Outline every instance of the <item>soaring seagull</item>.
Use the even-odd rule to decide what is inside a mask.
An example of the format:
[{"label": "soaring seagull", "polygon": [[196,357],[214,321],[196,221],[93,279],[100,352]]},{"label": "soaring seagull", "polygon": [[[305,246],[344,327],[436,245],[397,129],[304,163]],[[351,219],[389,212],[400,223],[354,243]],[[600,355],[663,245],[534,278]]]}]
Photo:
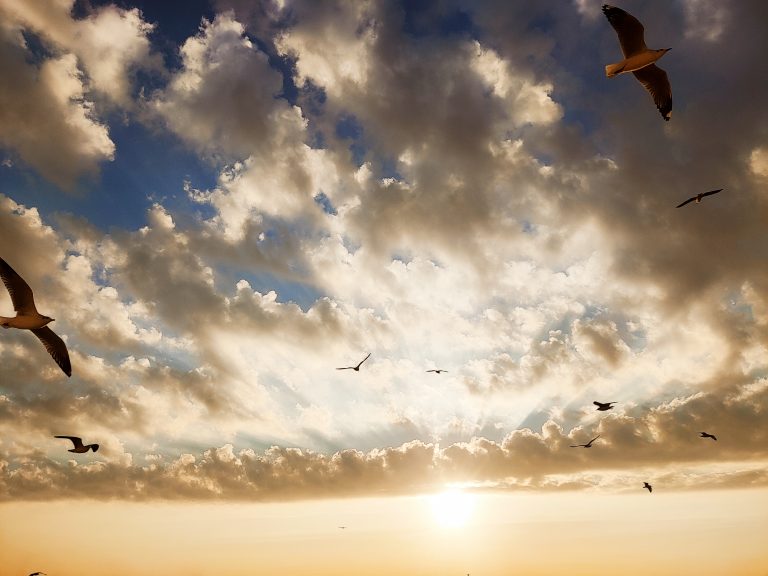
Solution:
[{"label": "soaring seagull", "polygon": [[652,485],[646,482],[644,482],[643,488],[647,489],[649,492],[650,494],[652,491]]},{"label": "soaring seagull", "polygon": [[36,572],[29,575],[30,576],[48,576],[44,573],[40,572]]},{"label": "soaring seagull", "polygon": [[368,354],[368,355],[355,366],[337,368],[337,370],[342,370],[351,369],[355,371],[359,371],[361,365],[370,357],[371,353]]},{"label": "soaring seagull", "polygon": [[40,314],[36,309],[32,291],[28,284],[21,278],[6,261],[0,258],[0,277],[7,289],[17,315],[12,318],[0,316],[0,325],[5,328],[27,329],[37,336],[58,365],[67,376],[71,377],[71,364],[65,343],[46,325],[55,319]]},{"label": "soaring seagull", "polygon": [[428,373],[433,373],[440,374],[443,372],[447,372],[447,370],[441,369],[432,369],[425,371]]},{"label": "soaring seagull", "polygon": [[724,189],[719,189],[711,191],[697,194],[697,195],[690,198],[675,207],[679,208],[691,202],[700,203],[703,197],[704,197],[716,194],[722,191]]},{"label": "soaring seagull", "polygon": [[671,89],[666,72],[653,64],[672,48],[653,50],[647,48],[644,39],[644,27],[636,18],[621,9],[605,4],[601,9],[617,34],[625,60],[605,67],[607,78],[631,71],[650,94],[665,121],[670,119],[672,107],[672,96]]},{"label": "soaring seagull", "polygon": [[715,441],[717,441],[717,439],[715,435],[710,434],[706,432],[701,432],[700,435],[701,438],[710,438],[714,440]]},{"label": "soaring seagull", "polygon": [[59,435],[61,436],[54,436],[55,438],[68,439],[72,441],[74,445],[73,449],[68,450],[69,452],[76,453],[85,453],[92,449],[94,453],[99,450],[99,444],[94,444],[84,445],[81,438],[72,436]]},{"label": "soaring seagull", "polygon": [[593,401],[594,405],[598,406],[597,411],[605,411],[609,410],[613,408],[613,404],[618,403],[614,401],[612,402],[602,403],[597,401]]},{"label": "soaring seagull", "polygon": [[594,441],[600,437],[600,435],[598,435],[591,440],[587,443],[586,444],[572,445],[569,447],[578,447],[591,448]]}]

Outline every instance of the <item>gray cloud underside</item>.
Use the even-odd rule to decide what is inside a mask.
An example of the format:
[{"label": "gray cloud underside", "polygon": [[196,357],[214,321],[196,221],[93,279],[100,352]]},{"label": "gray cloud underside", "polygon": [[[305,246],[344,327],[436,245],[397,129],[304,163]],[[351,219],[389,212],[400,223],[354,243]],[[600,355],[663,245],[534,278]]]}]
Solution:
[{"label": "gray cloud underside", "polygon": [[[344,450],[329,455],[295,448],[273,447],[260,454],[251,449],[234,450],[231,444],[207,450],[201,455],[184,454],[175,459],[149,454],[144,465],[133,464],[131,458],[122,462],[88,461],[82,458],[61,463],[36,450],[16,457],[12,466],[7,459],[0,460],[0,493],[3,499],[51,499],[76,497],[102,499],[228,499],[260,501],[425,492],[451,482],[503,489],[574,489],[596,487],[622,491],[622,482],[644,475],[667,490],[690,488],[728,488],[766,485],[768,478],[763,466],[768,459],[768,433],[762,425],[768,404],[768,386],[764,380],[752,385],[733,385],[728,393],[697,394],[648,409],[634,408],[636,416],[613,413],[587,428],[578,427],[567,434],[553,420],[545,423],[540,434],[529,429],[515,430],[498,443],[481,437],[444,447],[415,440],[398,447],[368,451]],[[597,432],[602,436],[590,450],[569,448],[571,442],[583,442]],[[698,433],[704,429],[717,431],[718,442],[698,437]]]}]

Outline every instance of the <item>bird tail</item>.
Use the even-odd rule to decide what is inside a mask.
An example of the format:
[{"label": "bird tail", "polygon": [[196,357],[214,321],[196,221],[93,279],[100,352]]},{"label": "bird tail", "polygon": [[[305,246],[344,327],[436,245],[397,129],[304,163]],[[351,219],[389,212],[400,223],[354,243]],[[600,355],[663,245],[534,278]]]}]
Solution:
[{"label": "bird tail", "polygon": [[607,65],[605,67],[606,77],[612,77],[622,72],[625,66],[625,62],[616,63]]}]

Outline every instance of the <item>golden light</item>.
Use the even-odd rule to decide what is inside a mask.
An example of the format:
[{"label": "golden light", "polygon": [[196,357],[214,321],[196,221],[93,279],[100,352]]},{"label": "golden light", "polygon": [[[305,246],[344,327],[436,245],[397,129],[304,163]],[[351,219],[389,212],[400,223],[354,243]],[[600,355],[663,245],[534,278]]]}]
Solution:
[{"label": "golden light", "polygon": [[457,489],[451,489],[432,497],[432,510],[435,519],[440,526],[447,528],[456,528],[463,527],[469,519],[474,509],[474,496]]}]

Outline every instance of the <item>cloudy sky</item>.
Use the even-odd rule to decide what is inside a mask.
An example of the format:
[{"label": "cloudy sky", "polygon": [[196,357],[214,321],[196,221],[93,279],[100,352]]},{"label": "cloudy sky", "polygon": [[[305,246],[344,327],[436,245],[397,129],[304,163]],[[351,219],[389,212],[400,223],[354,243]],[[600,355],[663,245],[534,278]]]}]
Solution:
[{"label": "cloudy sky", "polygon": [[[765,575],[768,557],[755,533],[768,531],[768,74],[768,4],[759,0],[625,1],[620,5],[643,21],[651,48],[674,48],[658,63],[670,76],[675,106],[667,123],[631,74],[606,79],[603,66],[622,59],[616,35],[595,1],[200,0],[179,2],[75,0],[0,0],[0,255],[32,286],[39,310],[57,319],[51,327],[67,341],[73,372],[68,380],[32,334],[12,329],[0,332],[0,545],[12,553],[5,574],[85,575],[112,561],[121,575],[153,574],[161,561],[168,574],[251,574],[259,567],[275,574],[481,574],[624,573]],[[71,455],[56,434],[78,435],[101,446],[97,454]],[[97,552],[74,559],[68,548],[83,538],[99,544]],[[594,537],[611,543],[610,567],[594,556]],[[693,194],[721,188],[723,193],[677,210],[675,206]],[[2,288],[0,314],[13,316],[13,304]],[[618,402],[610,412],[595,412],[594,400]],[[126,541],[148,551],[141,559],[126,553]],[[600,434],[591,450],[570,448]],[[358,372],[335,368],[354,365],[371,353]],[[542,560],[555,541],[563,553]],[[717,442],[697,437],[703,429],[718,436]]]}]

